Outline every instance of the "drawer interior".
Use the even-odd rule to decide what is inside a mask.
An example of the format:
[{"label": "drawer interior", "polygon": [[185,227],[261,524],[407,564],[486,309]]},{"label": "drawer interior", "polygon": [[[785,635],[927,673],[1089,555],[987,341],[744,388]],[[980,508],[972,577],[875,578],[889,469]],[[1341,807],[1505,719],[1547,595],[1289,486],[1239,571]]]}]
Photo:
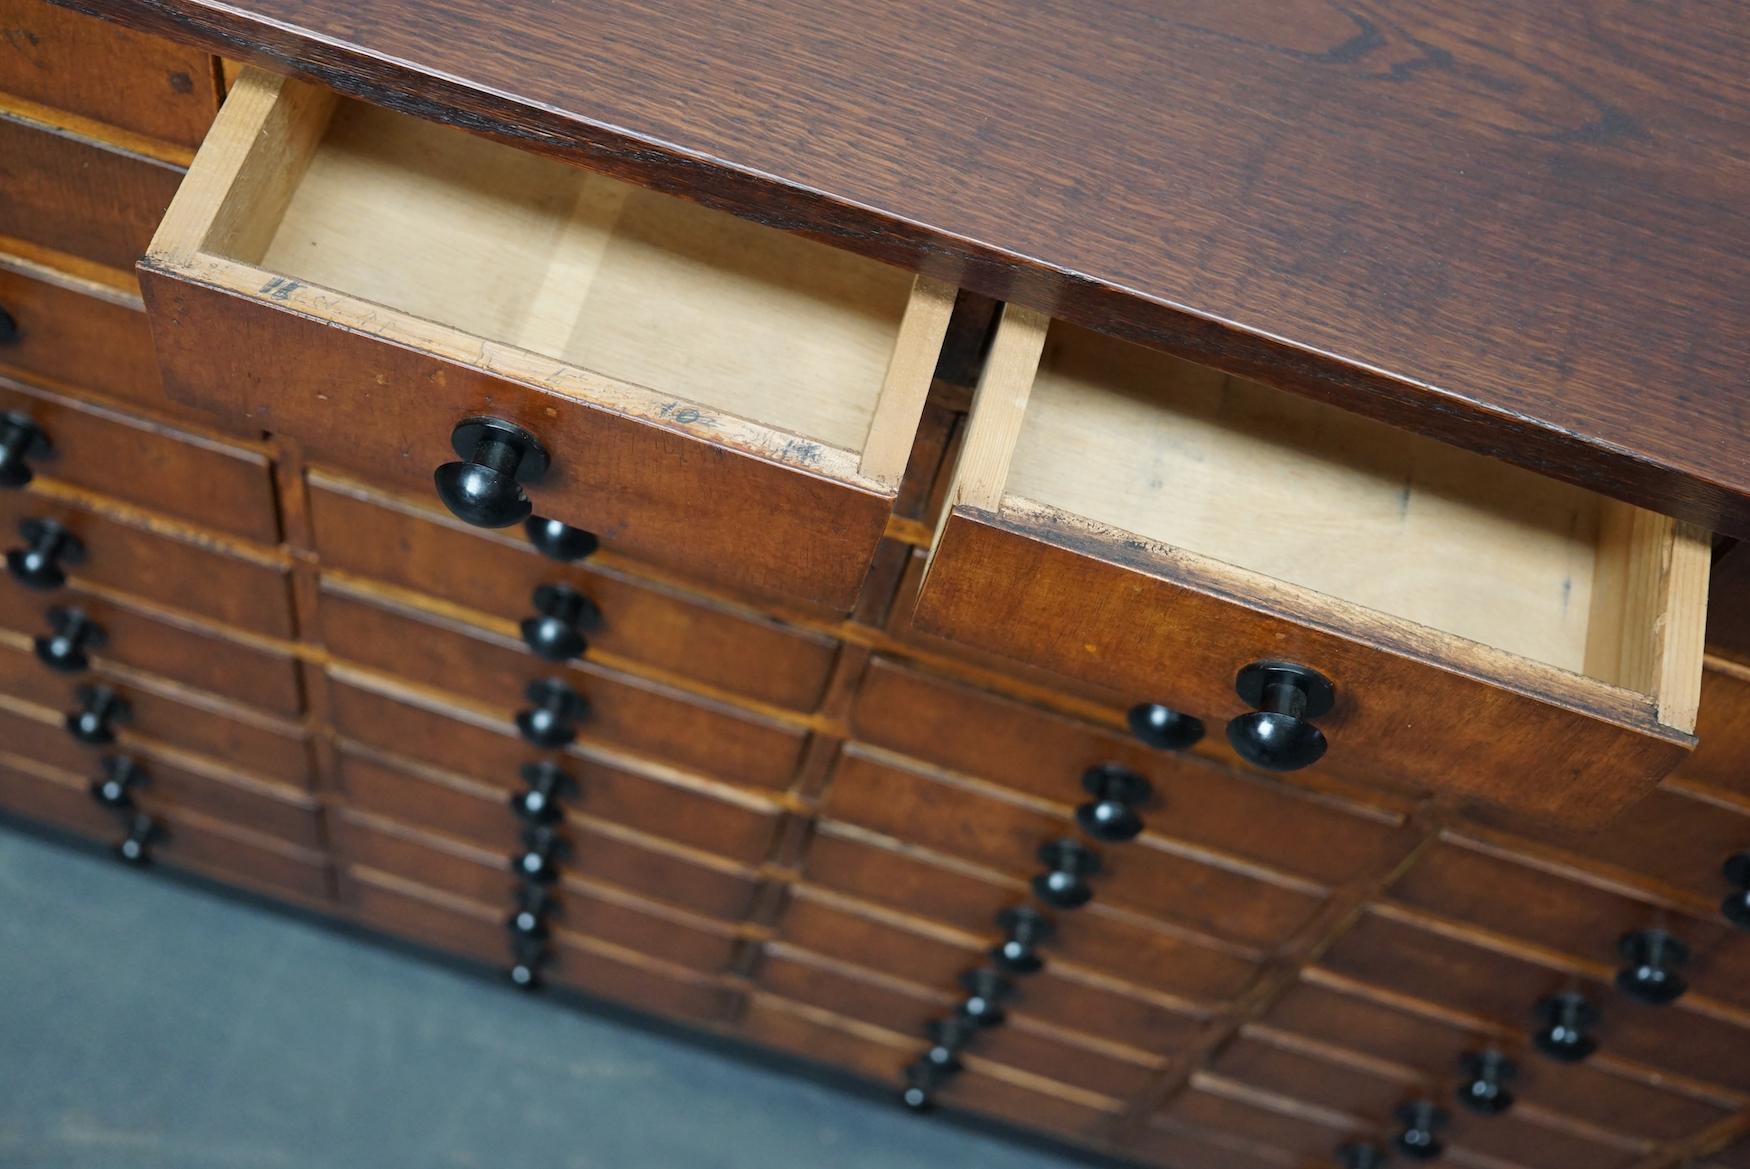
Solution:
[{"label": "drawer interior", "polygon": [[1617,501],[1292,394],[1009,307],[981,389],[956,486],[956,504],[1076,531],[1076,539],[1151,557],[1195,556],[1558,670],[1656,699],[1662,723],[1691,731],[1699,686],[1708,550],[1705,532]]},{"label": "drawer interior", "polygon": [[898,482],[953,302],[953,288],[874,261],[461,131],[251,71],[243,74],[191,171],[190,183],[210,187],[203,198],[180,199],[153,248],[193,265],[238,264],[264,278],[234,282],[251,295],[294,305],[296,292],[313,288],[336,294],[320,302],[341,323],[651,419],[732,433],[736,421],[780,432],[789,441],[852,454],[847,466],[868,480]]}]

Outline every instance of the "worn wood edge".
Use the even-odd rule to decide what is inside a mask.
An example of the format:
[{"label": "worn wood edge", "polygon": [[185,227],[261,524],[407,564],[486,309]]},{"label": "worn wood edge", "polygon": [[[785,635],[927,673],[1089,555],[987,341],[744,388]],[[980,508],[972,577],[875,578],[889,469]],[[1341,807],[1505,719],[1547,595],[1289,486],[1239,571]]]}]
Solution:
[{"label": "worn wood edge", "polygon": [[193,148],[118,127],[105,122],[48,105],[34,102],[0,91],[0,117],[39,127],[117,152],[185,169],[193,159],[195,152]]},{"label": "worn wood edge", "polygon": [[897,490],[909,460],[958,293],[958,287],[920,274],[914,279],[886,373],[876,401],[858,471],[862,476]]},{"label": "worn wood edge", "polygon": [[[73,270],[47,262],[42,255],[13,254],[0,248],[0,268],[35,281],[73,292],[123,308],[143,313],[145,309],[144,302],[131,278],[119,282],[112,277],[122,275],[106,268],[97,273]],[[110,279],[100,278],[105,274],[112,274]]]},{"label": "worn wood edge", "polygon": [[108,291],[111,298],[127,298],[140,305],[141,291],[134,272],[119,269],[34,242],[0,233],[0,256],[34,267],[39,270],[65,275]]},{"label": "worn wood edge", "polygon": [[[229,458],[254,463],[265,471],[271,461],[272,447],[264,442],[222,432],[196,429],[201,424],[197,420],[172,419],[151,414],[145,407],[126,406],[82,391],[62,392],[34,382],[20,381],[0,374],[0,388],[10,389],[33,398],[51,397],[60,405],[81,414],[93,415],[132,430],[170,436],[186,445]],[[247,537],[234,537],[247,542]]]}]

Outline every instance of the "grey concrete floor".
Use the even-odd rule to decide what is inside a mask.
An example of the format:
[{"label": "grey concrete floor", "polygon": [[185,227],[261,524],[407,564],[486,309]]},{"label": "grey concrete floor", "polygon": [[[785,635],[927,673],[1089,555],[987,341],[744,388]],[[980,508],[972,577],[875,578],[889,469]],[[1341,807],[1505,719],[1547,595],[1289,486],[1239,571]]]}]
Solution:
[{"label": "grey concrete floor", "polygon": [[534,1167],[638,1169],[953,1166],[957,1169],[1059,1169],[1077,1162],[928,1118],[908,1117],[883,1100],[858,1097],[665,1035],[522,995],[453,969],[0,827],[0,1165],[10,1169],[196,1169]]}]

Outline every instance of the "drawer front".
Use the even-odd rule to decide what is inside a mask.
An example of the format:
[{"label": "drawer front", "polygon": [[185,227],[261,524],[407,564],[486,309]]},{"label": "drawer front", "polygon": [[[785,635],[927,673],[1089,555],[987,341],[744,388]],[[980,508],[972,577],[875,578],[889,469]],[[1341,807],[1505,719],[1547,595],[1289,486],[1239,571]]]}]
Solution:
[{"label": "drawer front", "polygon": [[[136,765],[138,778],[129,788],[130,798],[145,811],[174,817],[189,810],[314,850],[324,847],[318,805],[308,792],[241,776],[196,756],[159,749],[140,751],[137,744],[123,754]],[[94,780],[101,775],[98,755],[66,734],[57,711],[31,704],[0,699],[0,740],[4,750]]]},{"label": "drawer front", "polygon": [[[1071,808],[1013,796],[994,786],[931,777],[848,748],[840,759],[822,811],[832,819],[986,865],[1015,878],[1032,877],[1041,867],[1036,853],[1046,842],[1077,834]],[[1216,937],[1256,947],[1272,947],[1288,939],[1321,907],[1323,896],[1302,886],[1274,884],[1247,872],[1221,868],[1161,848],[1145,835],[1127,844],[1098,846],[1102,871],[1090,880],[1099,902],[1194,928]]]},{"label": "drawer front", "polygon": [[[68,629],[69,611],[82,614],[91,630],[85,654],[88,659],[152,673],[253,707],[285,715],[298,715],[304,706],[295,661],[287,654],[239,642],[191,624],[178,624],[70,586],[48,595],[24,588],[9,576],[0,582],[0,626],[40,642]],[[61,680],[45,663],[37,663],[45,676]]]},{"label": "drawer front", "polygon": [[[186,811],[164,814],[149,848],[150,859],[167,867],[191,870],[222,881],[308,901],[327,901],[333,898],[332,874],[321,853],[235,829]],[[97,840],[119,842],[127,831],[116,814],[92,801],[84,777],[54,768],[20,767],[16,759],[0,755],[0,810],[59,827]]]},{"label": "drawer front", "polygon": [[[295,636],[287,571],[281,567],[231,554],[211,542],[168,531],[137,516],[124,517],[30,490],[0,492],[0,529],[7,533],[7,550],[27,548],[21,526],[32,521],[51,521],[72,535],[82,548],[77,562],[64,555],[55,560],[75,586],[89,584],[134,595],[153,603],[179,609],[228,625],[282,640]],[[60,603],[57,592],[36,595]],[[22,600],[9,593],[9,602]]]},{"label": "drawer front", "polygon": [[254,451],[211,440],[18,384],[0,381],[0,411],[23,413],[46,435],[53,448],[49,456],[32,459],[29,466],[38,474],[176,516],[207,528],[267,544],[279,543],[277,512],[268,460]]},{"label": "drawer front", "polygon": [[1600,981],[1449,937],[1370,911],[1322,957],[1322,965],[1337,974],[1386,990],[1469,1014],[1516,1032],[1528,1027],[1536,1000],[1545,995],[1577,989],[1602,1008],[1603,1020],[1593,1031],[1600,1048],[1630,1060],[1742,1092],[1750,1091],[1750,1066],[1742,1058],[1750,1032],[1688,1008],[1682,1001],[1662,1008],[1634,1002]]},{"label": "drawer front", "polygon": [[[591,803],[601,770],[573,769],[586,788],[578,803],[588,811],[571,811],[566,830],[574,848],[568,870],[719,918],[738,919],[746,914],[758,886],[757,874],[740,865],[605,822]],[[380,819],[441,835],[508,857],[522,829],[502,790],[463,780],[416,775],[401,768],[345,751],[341,761],[341,780],[352,808]]]},{"label": "drawer front", "polygon": [[[541,971],[548,984],[563,986],[658,1014],[710,1021],[726,1017],[733,998],[709,978],[678,966],[607,947],[598,947],[563,937],[551,949],[553,958]],[[508,961],[502,910],[469,902],[383,874],[356,870],[350,876],[356,918],[367,926],[473,959],[501,966]]]},{"label": "drawer front", "polygon": [[12,325],[0,333],[0,371],[32,381],[44,381],[93,392],[134,405],[174,411],[186,409],[165,399],[144,311],[138,300],[92,285],[76,285],[72,280],[16,270],[0,259],[0,309]]},{"label": "drawer front", "polygon": [[9,237],[127,272],[145,252],[184,175],[176,166],[0,115],[0,187],[8,196],[0,203],[0,237]]},{"label": "drawer front", "polygon": [[325,566],[427,592],[509,621],[532,616],[532,594],[541,584],[566,583],[591,599],[601,618],[587,633],[590,651],[627,658],[759,700],[804,711],[816,708],[837,652],[834,640],[785,627],[776,620],[706,602],[596,566],[560,564],[535,552],[518,530],[501,537],[330,478],[311,475],[310,497],[316,544]]},{"label": "drawer front", "polygon": [[231,764],[254,775],[302,787],[310,785],[311,763],[303,729],[295,723],[239,706],[144,675],[101,667],[76,680],[49,674],[36,659],[27,641],[12,634],[0,634],[0,692],[70,715],[84,710],[77,693],[84,686],[99,685],[113,692],[125,707],[108,724],[125,750],[140,739],[185,749]]},{"label": "drawer front", "polygon": [[[1415,842],[1399,815],[1294,791],[1282,784],[1232,775],[1198,760],[1145,748],[1138,741],[1012,699],[878,658],[871,661],[852,716],[858,739],[1062,805],[1082,802],[1081,776],[1089,766],[1117,762],[1148,777],[1156,795],[1145,817],[1150,831],[1333,887],[1390,869]],[[1325,847],[1305,848],[1307,839],[1320,839]]]},{"label": "drawer front", "polygon": [[1697,732],[1700,742],[1695,751],[1679,768],[1677,774],[1690,783],[1701,785],[1721,795],[1741,802],[1750,810],[1750,668],[1720,661],[1716,667],[1704,672]]},{"label": "drawer front", "polygon": [[[1452,1075],[1462,1053],[1503,1045],[1500,1037],[1452,1020],[1414,1014],[1374,1000],[1361,990],[1347,991],[1302,981],[1281,997],[1262,1021],[1266,1033],[1307,1039],[1412,1071],[1427,1082],[1440,1083]],[[1726,1107],[1610,1069],[1602,1060],[1560,1065],[1528,1050],[1522,1022],[1504,1046],[1519,1071],[1512,1090],[1527,1108],[1574,1118],[1603,1131],[1655,1141],[1681,1140],[1707,1128],[1731,1114]]]},{"label": "drawer front", "polygon": [[563,677],[589,702],[589,712],[580,725],[581,740],[613,745],[757,787],[787,787],[798,765],[805,731],[590,663],[564,667],[541,661],[512,637],[364,601],[329,587],[323,591],[320,618],[325,643],[334,656],[507,709],[522,707],[527,684],[540,677]]},{"label": "drawer front", "polygon": [[73,12],[39,0],[0,0],[0,36],[9,50],[0,58],[0,91],[153,138],[191,148],[198,146],[219,105],[216,62],[203,52]]}]

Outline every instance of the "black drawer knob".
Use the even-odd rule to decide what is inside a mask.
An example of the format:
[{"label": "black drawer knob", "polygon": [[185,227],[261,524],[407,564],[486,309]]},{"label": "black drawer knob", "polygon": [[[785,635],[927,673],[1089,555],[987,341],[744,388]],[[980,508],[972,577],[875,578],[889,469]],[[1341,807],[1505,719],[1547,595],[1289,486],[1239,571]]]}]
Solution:
[{"label": "black drawer knob", "polygon": [[452,513],[469,524],[486,528],[503,528],[522,522],[531,515],[531,505],[521,485],[537,481],[548,471],[549,455],[532,433],[508,421],[490,417],[472,417],[459,422],[452,432],[451,443],[461,462],[445,463],[436,470],[434,478],[439,497]]},{"label": "black drawer knob", "polygon": [[1721,911],[1728,921],[1741,928],[1750,930],[1750,849],[1728,857],[1721,868],[1725,879],[1733,888],[1721,902]]},{"label": "black drawer knob", "polygon": [[576,792],[579,788],[574,778],[555,764],[545,761],[525,763],[519,772],[527,786],[526,790],[513,794],[510,801],[512,809],[522,818],[532,823],[549,824],[558,822],[562,817],[561,799]]},{"label": "black drawer knob", "polygon": [[511,942],[511,963],[507,972],[507,976],[512,985],[523,990],[536,990],[542,986],[542,970],[549,960],[550,953],[544,938],[525,935],[514,935]]},{"label": "black drawer knob", "polygon": [[81,685],[75,692],[76,708],[65,716],[64,726],[76,741],[93,746],[105,746],[115,741],[115,725],[129,721],[131,708],[127,700],[105,685]]},{"label": "black drawer knob", "polygon": [[552,662],[563,662],[583,655],[587,648],[586,629],[594,629],[600,622],[600,611],[588,597],[565,584],[542,584],[535,589],[531,600],[537,613],[521,622],[520,632],[528,648],[539,657]]},{"label": "black drawer knob", "polygon": [[106,642],[106,632],[80,609],[58,606],[49,609],[46,614],[51,633],[34,639],[33,646],[37,658],[49,668],[62,673],[80,673],[89,669],[90,665],[86,650],[101,648]]},{"label": "black drawer knob", "polygon": [[104,806],[120,810],[130,809],[133,805],[132,793],[134,789],[146,784],[148,777],[144,769],[128,756],[112,755],[101,759],[99,777],[92,781],[89,790],[93,799]]},{"label": "black drawer knob", "polygon": [[557,880],[559,861],[568,853],[568,845],[553,826],[536,824],[525,828],[521,839],[522,849],[511,857],[511,870],[524,881],[537,884],[549,884]]},{"label": "black drawer knob", "polygon": [[1336,701],[1334,686],[1316,671],[1293,663],[1268,661],[1249,664],[1239,672],[1234,686],[1241,700],[1257,709],[1234,718],[1226,726],[1229,742],[1246,761],[1266,770],[1289,771],[1307,767],[1322,757],[1328,744],[1322,731],[1310,721],[1328,713]]},{"label": "black drawer knob", "polygon": [[1135,838],[1143,830],[1143,823],[1134,806],[1145,801],[1152,795],[1152,787],[1144,776],[1118,764],[1106,763],[1087,769],[1082,776],[1082,787],[1095,799],[1079,806],[1076,811],[1076,822],[1092,837],[1107,842],[1124,842]]},{"label": "black drawer knob", "polygon": [[532,546],[547,557],[567,563],[583,560],[593,554],[599,547],[598,539],[593,533],[547,517],[531,516],[524,523],[525,533]]},{"label": "black drawer knob", "polygon": [[16,412],[0,413],[0,488],[22,488],[31,482],[34,474],[28,460],[46,457],[52,453],[52,445],[48,436],[28,415]]},{"label": "black drawer knob", "polygon": [[549,885],[519,883],[513,911],[505,923],[511,935],[540,939],[549,937],[548,920],[555,908],[555,897]]},{"label": "black drawer knob", "polygon": [[1128,710],[1127,719],[1130,730],[1141,741],[1151,747],[1166,750],[1182,750],[1197,743],[1205,734],[1204,724],[1198,719],[1157,703],[1139,703]]},{"label": "black drawer knob", "polygon": [[1000,1025],[1006,1017],[1002,1004],[1013,993],[1013,983],[1001,973],[987,968],[976,968],[961,975],[960,984],[969,996],[960,1004],[959,1013],[980,1027],[988,1027]]},{"label": "black drawer knob", "polygon": [[1456,1091],[1458,1099],[1469,1110],[1482,1115],[1500,1115],[1512,1107],[1516,1096],[1506,1087],[1518,1077],[1518,1066],[1502,1052],[1491,1048],[1480,1051],[1462,1053],[1458,1064],[1465,1078]]},{"label": "black drawer knob", "polygon": [[919,1059],[905,1069],[903,1086],[900,1099],[904,1106],[915,1112],[927,1112],[934,1108],[934,1093],[961,1071],[959,1063],[946,1066]]},{"label": "black drawer knob", "polygon": [[4,307],[0,305],[0,346],[12,345],[20,340],[21,332],[16,320]]},{"label": "black drawer knob", "polygon": [[981,1029],[979,1022],[962,1014],[955,1014],[931,1022],[925,1031],[932,1045],[919,1060],[945,1068],[959,1069],[958,1055],[972,1042]]},{"label": "black drawer knob", "polygon": [[1072,838],[1047,842],[1038,851],[1038,858],[1047,870],[1033,878],[1031,889],[1042,900],[1059,909],[1074,909],[1086,904],[1093,897],[1093,891],[1086,878],[1100,872],[1102,866],[1099,855]]},{"label": "black drawer knob", "polygon": [[83,563],[85,550],[81,541],[61,523],[51,519],[27,518],[20,523],[20,533],[25,543],[23,547],[7,550],[5,557],[7,571],[17,582],[29,588],[46,591],[62,587],[66,582],[65,568]]},{"label": "black drawer knob", "polygon": [[538,747],[551,750],[562,749],[574,741],[577,735],[577,724],[587,715],[589,707],[585,699],[567,684],[556,679],[538,679],[529,685],[525,696],[533,706],[517,713],[515,721],[519,731],[528,742]]},{"label": "black drawer knob", "polygon": [[1584,995],[1576,992],[1564,992],[1540,998],[1535,1006],[1536,1017],[1543,1026],[1533,1034],[1533,1042],[1539,1051],[1560,1062],[1575,1063],[1583,1061],[1596,1051],[1597,1042],[1588,1032],[1601,1019],[1598,1010]]},{"label": "black drawer knob", "polygon": [[1395,1139],[1396,1148],[1406,1156],[1416,1160],[1431,1160],[1443,1153],[1444,1145],[1437,1133],[1447,1124],[1449,1117],[1445,1110],[1430,1100],[1414,1100],[1401,1105],[1394,1114],[1403,1127]]},{"label": "black drawer knob", "polygon": [[1679,972],[1689,959],[1689,949],[1683,942],[1664,930],[1655,928],[1632,932],[1619,939],[1618,950],[1624,964],[1617,973],[1615,983],[1620,990],[1639,1001],[1655,1005],[1669,1004],[1683,995],[1687,989],[1687,982]]},{"label": "black drawer knob", "polygon": [[1335,1151],[1336,1160],[1343,1169],[1383,1169],[1387,1162],[1387,1155],[1384,1149],[1378,1145],[1368,1141],[1351,1141],[1340,1145]]},{"label": "black drawer knob", "polygon": [[1052,936],[1056,929],[1050,919],[1030,906],[1017,906],[1004,909],[998,916],[998,924],[1005,936],[991,951],[991,958],[1000,969],[1008,973],[1025,975],[1039,972],[1044,967],[1044,960],[1037,952],[1039,945]]},{"label": "black drawer knob", "polygon": [[162,827],[154,818],[142,812],[133,816],[127,825],[126,834],[114,847],[114,854],[125,863],[137,866],[148,865],[152,859],[152,848],[163,836]]}]

